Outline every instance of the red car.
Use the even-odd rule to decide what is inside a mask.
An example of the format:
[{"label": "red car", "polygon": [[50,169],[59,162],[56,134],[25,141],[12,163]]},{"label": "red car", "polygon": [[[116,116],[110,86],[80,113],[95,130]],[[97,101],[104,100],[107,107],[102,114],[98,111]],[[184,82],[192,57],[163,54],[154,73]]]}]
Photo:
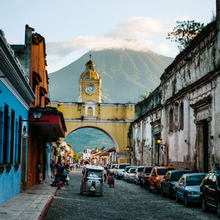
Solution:
[{"label": "red car", "polygon": [[149,176],[153,167],[151,166],[145,166],[143,170],[143,172],[139,173],[138,178],[139,178],[140,186],[141,187],[145,187],[143,188],[148,189],[149,187]]}]

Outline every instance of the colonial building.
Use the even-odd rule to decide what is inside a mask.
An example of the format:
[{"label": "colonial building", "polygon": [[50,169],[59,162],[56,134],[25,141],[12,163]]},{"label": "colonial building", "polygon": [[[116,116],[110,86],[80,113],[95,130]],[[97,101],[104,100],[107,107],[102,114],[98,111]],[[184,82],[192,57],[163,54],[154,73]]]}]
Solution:
[{"label": "colonial building", "polygon": [[101,97],[101,85],[102,81],[100,76],[95,70],[95,65],[90,59],[85,65],[86,67],[84,72],[80,75],[79,80],[79,91],[78,102],[51,102],[51,106],[57,107],[59,111],[63,112],[67,129],[66,136],[70,134],[78,129],[83,128],[92,128],[97,129],[105,133],[112,141],[116,151],[116,156],[115,161],[123,163],[129,161],[129,155],[126,150],[126,148],[129,144],[129,140],[127,136],[129,129],[130,124],[134,119],[134,104],[130,103],[103,103]]},{"label": "colonial building", "polygon": [[[171,64],[165,70],[161,77],[161,84],[153,93],[150,97],[155,97],[158,92],[158,102],[149,97],[142,102],[136,105],[136,110],[135,120],[132,124],[132,133],[130,141],[133,145],[134,163],[158,165],[162,163],[170,165],[171,164],[178,168],[187,168],[191,169],[194,164],[201,171],[207,172],[213,168],[215,162],[220,162],[220,129],[219,125],[220,115],[220,107],[219,103],[220,95],[220,14],[220,0],[216,1],[217,7],[217,20],[212,22],[205,27],[201,33],[197,35],[188,47],[179,54]],[[161,139],[159,145],[155,140]]]},{"label": "colonial building", "polygon": [[25,77],[30,83],[31,88],[37,98],[31,102],[28,117],[29,129],[27,133],[29,137],[28,140],[28,150],[26,150],[26,146],[22,147],[22,154],[28,154],[26,178],[22,176],[22,183],[24,189],[36,184],[38,180],[38,170],[37,165],[40,164],[43,177],[50,176],[50,166],[52,155],[52,141],[57,141],[60,137],[64,137],[66,129],[63,114],[53,107],[47,107],[50,101],[48,97],[48,74],[46,68],[47,64],[46,59],[46,46],[44,37],[34,31],[34,29],[26,25],[25,30],[25,41],[24,45],[12,45],[16,55],[19,59],[25,71]]},{"label": "colonial building", "polygon": [[29,128],[27,122],[24,121],[28,119],[29,104],[35,101],[35,95],[29,84],[29,79],[25,77],[25,73],[19,61],[15,56],[14,52],[6,40],[3,31],[0,30],[0,205],[16,195],[20,192],[20,188],[21,176],[25,176],[27,172],[27,168],[25,165],[27,161],[27,156],[22,153],[23,146],[27,147],[27,137],[26,132]]}]

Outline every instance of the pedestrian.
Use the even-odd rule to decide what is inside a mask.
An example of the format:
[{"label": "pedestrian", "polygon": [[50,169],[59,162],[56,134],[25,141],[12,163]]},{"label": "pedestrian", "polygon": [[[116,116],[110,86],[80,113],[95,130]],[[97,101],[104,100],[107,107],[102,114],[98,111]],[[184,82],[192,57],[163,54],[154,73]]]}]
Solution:
[{"label": "pedestrian", "polygon": [[107,176],[107,172],[105,168],[104,169],[104,182],[106,182]]},{"label": "pedestrian", "polygon": [[215,163],[215,167],[213,171],[219,174],[220,174],[220,170],[219,163]]},{"label": "pedestrian", "polygon": [[69,185],[68,182],[69,179],[68,174],[70,171],[68,167],[66,166],[63,171],[63,175],[64,177],[63,180],[64,178],[64,183],[66,183],[66,185]]},{"label": "pedestrian", "polygon": [[37,171],[38,175],[38,183],[39,183],[43,180],[43,176],[41,172],[41,164],[39,159],[37,165],[37,169],[38,173]]},{"label": "pedestrian", "polygon": [[114,178],[112,172],[109,177],[108,175],[108,182],[110,189],[112,185],[114,188],[114,182],[115,184]]},{"label": "pedestrian", "polygon": [[50,165],[51,171],[51,178],[53,178],[55,174],[55,164],[54,159]]},{"label": "pedestrian", "polygon": [[62,169],[61,162],[59,160],[58,163],[56,165],[56,172],[60,175],[61,175]]},{"label": "pedestrian", "polygon": [[198,171],[197,166],[194,165],[193,170],[192,172],[195,173],[199,172]]}]

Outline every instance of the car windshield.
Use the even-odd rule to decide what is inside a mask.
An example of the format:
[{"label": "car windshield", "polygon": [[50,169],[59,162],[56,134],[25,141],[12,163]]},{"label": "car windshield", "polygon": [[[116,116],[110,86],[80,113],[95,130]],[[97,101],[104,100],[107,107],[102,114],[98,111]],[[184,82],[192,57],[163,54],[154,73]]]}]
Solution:
[{"label": "car windshield", "polygon": [[158,176],[159,175],[165,175],[166,173],[169,169],[167,168],[159,168],[161,169],[157,169]]},{"label": "car windshield", "polygon": [[132,169],[130,169],[130,173],[134,173],[136,169],[134,168]]},{"label": "car windshield", "polygon": [[115,168],[115,165],[111,165],[111,169]]},{"label": "car windshield", "polygon": [[152,168],[151,167],[149,168],[145,168],[145,173],[151,173]]},{"label": "car windshield", "polygon": [[194,176],[186,176],[186,186],[200,185],[203,180],[205,176],[206,175],[196,175]]},{"label": "car windshield", "polygon": [[102,172],[101,171],[93,170],[88,170],[87,172],[87,176],[90,177],[97,178],[101,178],[102,176]]},{"label": "car windshield", "polygon": [[171,181],[179,181],[180,177],[185,173],[183,172],[174,172],[176,173],[172,173],[171,176]]},{"label": "car windshield", "polygon": [[124,169],[131,164],[122,164],[124,165],[119,165],[119,169]]},{"label": "car windshield", "polygon": [[136,170],[138,170],[138,172],[143,172],[144,167],[140,167]]}]

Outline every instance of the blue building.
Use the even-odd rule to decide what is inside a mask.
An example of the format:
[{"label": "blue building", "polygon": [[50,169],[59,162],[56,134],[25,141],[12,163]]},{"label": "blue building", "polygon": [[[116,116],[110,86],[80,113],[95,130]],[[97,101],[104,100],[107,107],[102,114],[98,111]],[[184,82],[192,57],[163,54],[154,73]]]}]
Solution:
[{"label": "blue building", "polygon": [[27,176],[27,150],[28,136],[26,135],[28,130],[28,124],[27,120],[30,103],[34,103],[35,95],[29,85],[29,80],[22,68],[20,63],[14,54],[14,52],[5,39],[3,31],[0,30],[0,205],[16,195],[20,193],[20,186],[24,182],[26,182]]}]

